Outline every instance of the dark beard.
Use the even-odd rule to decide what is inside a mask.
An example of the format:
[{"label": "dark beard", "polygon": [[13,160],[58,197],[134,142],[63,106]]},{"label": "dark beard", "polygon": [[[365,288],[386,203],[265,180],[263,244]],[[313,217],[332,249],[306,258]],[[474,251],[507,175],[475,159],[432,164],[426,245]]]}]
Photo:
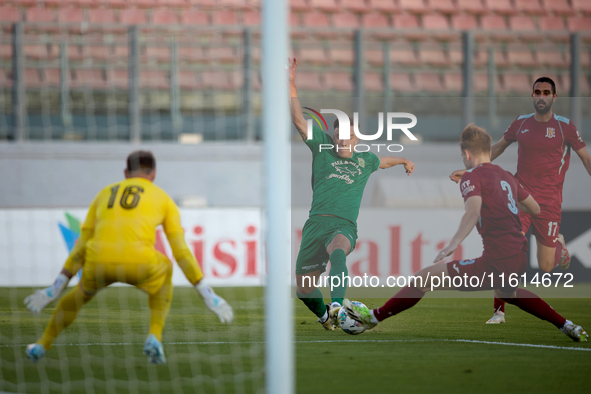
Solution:
[{"label": "dark beard", "polygon": [[536,112],[541,115],[544,115],[550,111],[552,107],[552,103],[548,104],[550,105],[545,105],[547,106],[543,109],[541,109],[536,105],[538,104],[534,105],[534,107]]}]

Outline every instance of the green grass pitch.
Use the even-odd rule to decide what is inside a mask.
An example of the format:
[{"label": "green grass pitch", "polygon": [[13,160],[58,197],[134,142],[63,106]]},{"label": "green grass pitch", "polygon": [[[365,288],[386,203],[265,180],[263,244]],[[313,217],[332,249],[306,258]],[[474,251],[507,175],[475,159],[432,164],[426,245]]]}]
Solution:
[{"label": "green grass pitch", "polygon": [[[36,364],[26,359],[23,345],[32,342],[41,334],[53,310],[54,304],[39,316],[33,316],[25,310],[22,301],[33,289],[0,289],[0,391],[13,392],[72,393],[161,393],[260,393],[264,392],[264,339],[263,290],[259,288],[227,288],[218,290],[235,308],[236,320],[230,327],[219,324],[216,317],[207,311],[195,291],[189,288],[176,288],[163,339],[168,361],[166,365],[150,365],[142,354],[142,345],[148,329],[149,310],[146,295],[132,288],[118,287],[104,290],[81,311],[75,323],[63,332],[45,358]],[[386,321],[375,329],[358,336],[350,336],[339,330],[326,333],[300,301],[295,300],[296,366],[297,393],[336,392],[340,393],[477,392],[590,392],[591,386],[588,370],[591,363],[591,343],[574,343],[550,324],[539,320],[511,306],[507,306],[507,325],[484,325],[491,314],[492,298],[451,299],[427,297],[414,308]],[[548,302],[560,313],[591,331],[591,300],[587,298],[553,299]],[[359,299],[371,307],[382,305],[384,299]],[[546,347],[508,346],[499,342],[550,346]],[[472,340],[481,342],[460,342],[456,340]]]}]

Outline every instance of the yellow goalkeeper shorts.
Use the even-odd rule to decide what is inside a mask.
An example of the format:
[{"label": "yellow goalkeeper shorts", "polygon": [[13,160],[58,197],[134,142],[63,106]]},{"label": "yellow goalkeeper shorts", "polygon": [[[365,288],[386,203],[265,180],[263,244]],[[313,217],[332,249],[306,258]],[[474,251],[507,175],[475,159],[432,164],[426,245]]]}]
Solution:
[{"label": "yellow goalkeeper shorts", "polygon": [[96,263],[89,260],[84,264],[81,279],[81,284],[83,289],[86,294],[93,295],[99,290],[116,282],[126,283],[132,285],[149,294],[154,294],[158,292],[164,284],[171,283],[172,275],[172,265],[169,259],[162,253],[156,251],[157,258],[155,262],[151,263]]}]

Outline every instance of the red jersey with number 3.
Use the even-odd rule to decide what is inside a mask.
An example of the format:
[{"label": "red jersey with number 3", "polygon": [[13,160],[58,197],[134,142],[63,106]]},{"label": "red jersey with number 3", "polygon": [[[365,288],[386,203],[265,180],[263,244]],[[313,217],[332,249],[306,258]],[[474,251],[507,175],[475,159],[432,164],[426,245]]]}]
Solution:
[{"label": "red jersey with number 3", "polygon": [[541,217],[546,217],[548,212],[544,212],[545,208],[560,213],[562,198],[562,186],[565,178],[565,174],[569,166],[571,148],[576,151],[586,146],[576,128],[570,120],[556,114],[547,122],[540,122],[535,119],[533,114],[519,116],[509,127],[504,134],[504,139],[509,142],[518,142],[518,160],[517,171],[515,175],[522,185],[532,194],[534,198],[542,207]]},{"label": "red jersey with number 3", "polygon": [[525,237],[521,232],[521,227],[517,203],[527,198],[531,194],[524,189],[513,175],[495,164],[485,163],[465,172],[460,182],[460,188],[464,201],[473,196],[478,196],[482,197],[481,215],[477,226],[478,232],[482,236],[484,249],[482,257],[493,259],[500,259],[515,255],[527,249],[527,242]]}]

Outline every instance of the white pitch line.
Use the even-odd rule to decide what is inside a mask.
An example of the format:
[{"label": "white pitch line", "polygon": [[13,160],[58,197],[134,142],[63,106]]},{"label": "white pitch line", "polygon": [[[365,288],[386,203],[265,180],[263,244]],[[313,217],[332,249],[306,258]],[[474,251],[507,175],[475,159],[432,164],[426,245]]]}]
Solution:
[{"label": "white pitch line", "polygon": [[[451,342],[468,343],[492,345],[511,346],[565,350],[584,351],[591,352],[591,348],[572,347],[549,345],[543,345],[520,343],[499,342],[461,339],[406,339],[396,340],[360,339],[358,340],[303,340],[295,341],[295,343],[340,343],[393,343],[416,342]],[[266,342],[262,341],[198,341],[192,342],[165,342],[164,345],[206,345],[229,344],[262,344]],[[128,345],[139,346],[143,343],[129,343],[81,343],[55,344],[52,346],[119,346]],[[26,344],[13,345],[5,344],[1,344],[0,348],[26,346]]]}]

